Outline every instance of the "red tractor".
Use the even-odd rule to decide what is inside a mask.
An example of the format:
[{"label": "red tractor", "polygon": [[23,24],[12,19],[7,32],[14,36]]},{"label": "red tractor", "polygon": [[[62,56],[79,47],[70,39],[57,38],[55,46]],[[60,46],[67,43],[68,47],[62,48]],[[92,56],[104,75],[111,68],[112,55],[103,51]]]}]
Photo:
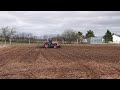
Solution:
[{"label": "red tractor", "polygon": [[48,41],[44,43],[44,47],[47,48],[60,48],[59,42],[56,40],[57,41],[52,41],[50,38]]}]

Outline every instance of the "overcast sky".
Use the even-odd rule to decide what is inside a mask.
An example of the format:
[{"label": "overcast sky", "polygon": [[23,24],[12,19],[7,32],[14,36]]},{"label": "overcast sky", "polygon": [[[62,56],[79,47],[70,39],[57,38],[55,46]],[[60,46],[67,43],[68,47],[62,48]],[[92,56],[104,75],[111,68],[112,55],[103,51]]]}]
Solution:
[{"label": "overcast sky", "polygon": [[100,36],[104,35],[107,29],[108,29],[113,33],[119,34],[120,36],[120,11],[0,11],[0,27],[5,26],[16,27],[16,31],[21,32],[28,32],[32,33],[37,36],[47,34],[61,34],[64,30],[69,29],[73,29],[76,31],[81,31],[84,35],[87,31],[88,30],[93,30],[96,36]]}]

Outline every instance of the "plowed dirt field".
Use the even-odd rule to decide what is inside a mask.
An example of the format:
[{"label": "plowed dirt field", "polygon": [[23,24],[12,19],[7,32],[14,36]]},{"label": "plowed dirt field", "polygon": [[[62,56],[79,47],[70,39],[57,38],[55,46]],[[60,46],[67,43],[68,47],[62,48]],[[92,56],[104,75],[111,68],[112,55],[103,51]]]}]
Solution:
[{"label": "plowed dirt field", "polygon": [[0,49],[0,79],[120,79],[120,46],[118,45],[71,45],[62,45],[62,47],[57,49],[51,48],[46,49],[44,48],[40,48],[35,45],[16,45],[12,46],[2,47]]}]

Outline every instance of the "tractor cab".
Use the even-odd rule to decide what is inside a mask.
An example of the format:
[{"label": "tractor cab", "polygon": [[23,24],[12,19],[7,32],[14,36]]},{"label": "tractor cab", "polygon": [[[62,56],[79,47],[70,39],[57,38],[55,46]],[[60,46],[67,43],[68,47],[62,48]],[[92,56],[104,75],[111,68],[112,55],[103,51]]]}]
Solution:
[{"label": "tractor cab", "polygon": [[45,48],[60,48],[59,42],[57,41],[53,41],[52,39],[48,39],[46,43],[44,45]]}]

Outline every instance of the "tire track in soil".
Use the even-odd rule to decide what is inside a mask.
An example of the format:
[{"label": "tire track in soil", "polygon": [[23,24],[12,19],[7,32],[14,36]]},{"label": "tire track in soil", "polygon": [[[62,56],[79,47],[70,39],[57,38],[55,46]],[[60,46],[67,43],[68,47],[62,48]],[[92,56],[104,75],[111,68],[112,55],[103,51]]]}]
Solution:
[{"label": "tire track in soil", "polygon": [[116,75],[117,73],[120,77],[120,70],[118,66],[116,67],[112,65],[109,65],[109,67],[114,69],[114,71],[117,71]]},{"label": "tire track in soil", "polygon": [[36,58],[35,62],[32,63],[36,66],[35,67],[31,67],[30,69],[30,66],[28,70],[27,68],[27,74],[25,70],[25,72],[21,71],[19,75],[20,75],[25,78],[31,79],[34,78],[34,79],[38,78],[42,76],[42,77],[45,76],[43,77],[47,77],[50,75],[47,74],[46,76],[46,73],[49,73],[51,69],[52,68],[48,68],[52,66],[53,67],[53,65],[51,65],[50,60],[49,62],[48,58],[46,58],[45,54],[42,53],[45,52],[45,51],[40,48],[38,48],[37,58]]},{"label": "tire track in soil", "polygon": [[9,55],[9,53],[14,51],[18,49],[18,47],[9,47],[11,48],[7,48],[2,51],[0,51],[0,56]]},{"label": "tire track in soil", "polygon": [[[105,72],[104,70],[100,72],[102,72],[103,73],[99,75],[99,79],[120,79],[120,69],[115,67],[112,65],[113,66],[109,65],[108,66],[107,68],[109,68],[109,70]],[[112,69],[112,70],[111,71],[111,69]]]},{"label": "tire track in soil", "polygon": [[[70,57],[66,57],[66,53],[65,55],[61,54],[63,51],[59,51],[58,49],[50,49],[51,54],[53,61],[51,61],[55,63],[54,66],[56,69],[56,77],[54,78],[62,78],[66,77],[66,75],[70,70],[71,72],[71,68],[68,66],[63,67],[63,65],[62,67],[60,66],[65,64],[65,63],[69,63],[71,58]],[[72,57],[72,59],[73,59],[73,58]],[[67,67],[67,68],[66,69],[66,67]]]},{"label": "tire track in soil", "polygon": [[[7,63],[12,61],[10,60],[16,61],[18,56],[20,56],[25,53],[22,53],[26,51],[26,49],[22,47],[18,47],[10,53],[3,55],[0,57],[0,62],[1,62],[0,66],[4,66],[4,65],[9,64]],[[19,52],[18,53],[18,51],[19,51]]]},{"label": "tire track in soil", "polygon": [[88,66],[83,64],[83,67],[86,73],[87,77],[85,78],[95,79],[99,79],[100,77],[94,70],[94,69]]},{"label": "tire track in soil", "polygon": [[[9,56],[5,55],[2,57],[1,56],[0,66],[5,66],[3,65],[9,64],[7,63],[11,61],[10,60],[14,59],[14,56],[12,55]],[[13,51],[13,53],[14,53],[14,52]]]},{"label": "tire track in soil", "polygon": [[[95,72],[94,71],[91,71],[91,68],[87,67],[87,66],[81,64],[82,67],[87,74],[87,77],[90,77],[90,78],[95,78],[96,76],[94,76],[95,75]],[[59,56],[59,53],[58,53],[58,56],[55,54],[56,53],[56,50],[55,49],[49,49],[49,52],[53,52],[50,54],[50,56],[53,56],[51,57],[52,62],[54,62],[55,60],[53,61],[54,58],[55,58],[58,60],[61,58],[57,59],[58,56]],[[25,76],[26,78],[32,78],[33,75],[32,75],[32,73],[25,73]],[[49,57],[47,59],[49,61]],[[46,55],[43,56],[46,57]],[[44,50],[43,52],[45,52]],[[49,62],[50,64],[52,64]],[[49,68],[48,70],[50,70]],[[31,51],[28,51],[31,52]],[[75,69],[72,69],[75,70]],[[53,57],[55,57],[53,58]],[[47,53],[48,53],[48,52]],[[61,55],[60,55],[61,56]],[[64,58],[64,57],[63,57]],[[55,64],[54,65],[55,65]],[[67,71],[67,70],[66,70]],[[65,73],[64,73],[65,74]],[[64,76],[64,75],[63,75]],[[30,77],[31,76],[31,77]]]},{"label": "tire track in soil", "polygon": [[27,51],[26,49],[26,52],[23,52],[25,53],[18,58],[18,62],[22,62],[29,63],[35,62],[35,60],[37,60],[39,53],[39,49],[38,49],[34,47],[29,47]]},{"label": "tire track in soil", "polygon": [[[52,62],[53,61],[53,58],[51,58],[52,57],[52,54],[51,54],[52,52],[49,51],[49,50],[46,51],[45,49],[43,50],[43,49],[40,50],[43,52],[41,53],[42,55],[49,62],[50,65],[52,65],[53,67],[55,67],[54,62]],[[47,52],[48,51],[48,52]]]},{"label": "tire track in soil", "polygon": [[[96,59],[96,56],[93,55],[91,55],[86,51],[86,52],[84,52],[82,51],[82,54],[79,49],[67,49],[67,50],[65,50],[62,52],[63,55],[66,55],[67,54],[68,55],[68,58],[70,56],[72,57],[71,60],[73,60],[77,62],[83,60],[87,62],[93,60],[93,59]],[[74,59],[72,59],[73,57]],[[75,51],[74,50],[75,50]],[[87,52],[87,53],[86,52]],[[98,59],[98,58],[97,58]],[[99,58],[100,59],[100,58]]]},{"label": "tire track in soil", "polygon": [[[74,71],[78,70],[77,71],[80,70],[81,71],[81,68],[80,69],[78,68],[74,68],[73,65],[66,66],[65,67],[63,66],[62,67],[58,65],[63,64],[64,65],[65,62],[70,64],[70,62],[69,59],[71,59],[69,57],[63,56],[63,54],[60,54],[65,51],[59,51],[58,53],[57,49],[51,49],[52,52],[52,57],[55,57],[53,58],[55,61],[52,62],[56,62],[55,67],[56,67],[56,78],[61,78],[62,79],[62,78],[69,78],[70,77],[70,78],[74,76],[74,78],[79,77],[79,76],[75,76],[75,75],[73,75],[72,73],[74,73]],[[68,73],[71,72],[72,76],[70,74],[67,74]],[[73,61],[71,62],[72,63]],[[61,63],[59,64],[59,63]],[[73,59],[73,58],[72,59]],[[56,61],[57,61],[57,62]],[[68,61],[69,61],[69,62]],[[86,70],[86,69],[85,70]],[[67,75],[67,76],[66,76]]]},{"label": "tire track in soil", "polygon": [[[41,49],[41,53],[42,55],[45,59],[49,65],[50,66],[43,71],[46,71],[47,73],[46,78],[54,78],[57,76],[57,69],[55,63],[56,65],[54,58],[53,60],[52,55],[53,55],[50,49],[45,50],[47,49]],[[51,77],[49,77],[49,76],[50,76]]]},{"label": "tire track in soil", "polygon": [[[28,62],[32,60],[32,63],[35,63],[36,61],[33,60],[38,60],[39,59],[39,54],[41,58],[41,51],[40,48],[37,48],[37,49],[36,48],[30,48],[30,49],[26,50],[27,52],[24,52],[24,55],[23,56],[19,58],[19,60],[23,60],[21,62],[24,62],[25,61],[25,64],[27,62],[27,63],[31,63],[31,62]],[[25,71],[20,71],[20,72],[16,73],[23,78],[28,78],[29,80],[30,78],[37,78],[34,74],[33,72],[36,72],[39,71],[38,69],[37,70],[34,69],[32,64],[32,66],[28,66],[28,64],[27,64],[28,68]],[[32,56],[29,57],[28,59],[28,57],[29,56],[28,53],[32,52],[31,53],[34,53],[34,55],[32,54]],[[52,70],[48,68],[47,71]],[[43,57],[44,60],[47,59]],[[33,59],[33,57],[36,57]],[[30,58],[31,60],[29,60]],[[21,58],[24,58],[24,59]],[[47,62],[48,62],[48,59]],[[43,63],[46,64],[46,63]],[[51,65],[51,62],[50,65]],[[36,51],[37,50],[37,52]],[[34,71],[33,70],[34,69]],[[27,54],[27,55],[26,54]],[[28,56],[27,55],[28,55]],[[45,57],[46,57],[46,56]],[[32,57],[32,58],[31,57]],[[27,58],[27,59],[26,58]],[[29,60],[29,61],[28,61]]]},{"label": "tire track in soil", "polygon": [[[62,56],[64,56],[64,60],[65,59],[69,62],[73,61],[76,62],[81,60],[85,60],[79,56],[79,53],[76,54],[75,52],[70,52],[69,50],[65,50],[61,49],[62,50],[56,50],[56,52]],[[72,51],[72,50],[71,49],[71,51]]]},{"label": "tire track in soil", "polygon": [[[74,58],[74,60],[77,59],[75,60],[81,59],[86,59],[87,55],[85,57],[85,52],[87,51],[84,51],[84,54],[82,50],[82,54],[77,46],[75,49],[75,47],[71,48],[65,47],[64,50],[62,48],[61,51],[62,53],[60,54],[63,54],[64,56],[64,54],[68,56],[68,57],[71,56],[72,58],[70,59]],[[82,49],[81,46],[80,49]],[[84,55],[84,58],[83,57]]]},{"label": "tire track in soil", "polygon": [[[17,61],[17,58],[19,56],[23,55],[25,51],[29,50],[29,48],[23,47],[17,47],[16,51],[12,52],[9,56],[10,57],[5,58],[4,62],[0,62],[2,63],[1,66],[4,66],[7,68],[9,68],[9,67],[9,63],[12,63]],[[6,69],[4,70],[7,70],[6,74],[5,71],[3,74],[1,71],[0,75],[1,79],[4,75],[4,78],[14,78],[14,75],[16,77],[20,76],[17,74],[20,72],[16,71],[18,72],[12,70],[12,71],[7,72],[9,71]],[[4,65],[8,65],[8,66],[6,66]],[[19,51],[19,52],[18,53],[18,51]],[[11,54],[12,54],[12,55],[11,56]],[[16,56],[17,56],[17,57],[16,57]]]},{"label": "tire track in soil", "polygon": [[62,53],[58,53],[57,50],[58,49],[51,49],[50,52],[52,52],[51,55],[53,57],[51,57],[54,61],[54,62],[58,63],[63,62],[67,62],[68,58],[67,58],[62,55],[60,54]]},{"label": "tire track in soil", "polygon": [[0,58],[1,63],[5,58],[5,60],[9,58],[10,60],[9,55],[11,58],[11,54],[13,57],[12,53],[17,52],[15,51],[19,49],[18,48],[14,48],[16,49],[12,49],[11,51],[8,51],[2,54]]},{"label": "tire track in soil", "polygon": [[[7,56],[11,56],[12,53],[12,57],[15,54],[19,53],[18,51],[24,50],[24,48],[23,47],[15,47],[15,48],[13,47],[13,49],[11,48],[11,50],[4,51],[5,53],[0,53],[0,55],[1,57],[6,57],[6,58],[9,58]],[[16,53],[13,52],[16,52]],[[14,54],[13,53],[14,53]]]},{"label": "tire track in soil", "polygon": [[[109,64],[101,64],[101,65],[99,64],[101,68],[100,68],[100,70],[98,69],[98,67],[93,67],[91,66],[91,64],[90,65],[89,64],[85,66],[92,67],[92,68],[87,68],[87,70],[91,69],[92,71],[94,71],[94,72],[93,72],[88,75],[91,77],[91,79],[101,79],[101,77],[106,76],[107,75],[110,76],[110,78],[114,78],[113,76],[114,76],[114,74],[120,76],[120,71],[119,68],[114,67],[115,64],[114,65],[109,65]],[[104,68],[109,70],[103,70]],[[111,77],[111,75],[113,75],[112,77]],[[106,68],[105,66],[107,66]],[[101,66],[101,65],[103,65]],[[95,71],[96,70],[96,72]],[[103,68],[103,69],[102,68]],[[120,77],[119,78],[120,78]]]},{"label": "tire track in soil", "polygon": [[[43,51],[44,53],[44,55],[43,55],[45,58],[51,62],[55,62],[53,63],[55,67],[56,66],[57,68],[56,64],[63,62],[63,64],[65,60],[66,62],[67,58],[66,57],[66,60],[64,56],[59,54],[58,52],[57,54],[57,49],[48,49],[50,50],[45,51],[47,50]],[[49,59],[50,57],[51,61]],[[51,53],[48,53],[49,52]],[[48,55],[45,55],[46,54]],[[46,56],[47,57],[45,57],[45,56]]]},{"label": "tire track in soil", "polygon": [[[70,64],[71,60],[75,59],[73,57],[67,55],[67,53],[63,53],[64,52],[64,50],[61,50],[61,51],[56,49],[51,49],[52,52],[52,57],[55,57],[53,59],[55,59],[57,62],[56,63],[57,65],[56,65],[56,73],[57,73],[57,75],[56,78],[61,78],[62,79],[62,78],[66,78],[69,77],[69,74],[67,75],[67,73],[69,73],[70,71],[75,71],[75,70],[74,68],[73,65],[69,65],[64,67],[62,66],[62,67],[60,67],[60,64],[63,64],[64,65],[64,63],[67,63]],[[59,63],[61,63],[59,64]],[[67,76],[66,75],[67,75]],[[71,77],[71,76],[70,76]]]},{"label": "tire track in soil", "polygon": [[66,54],[64,50],[60,51],[59,50],[57,51],[56,49],[56,53],[60,54],[58,55],[64,56],[64,59],[66,59],[66,61],[70,62],[70,60],[75,60],[77,59],[73,57],[67,52]]},{"label": "tire track in soil", "polygon": [[12,48],[11,46],[8,46],[0,48],[0,52],[3,52],[4,50]]},{"label": "tire track in soil", "polygon": [[21,62],[24,58],[22,57],[26,56],[26,52],[27,54],[30,50],[30,48],[28,46],[27,48],[23,48],[24,50],[20,52],[18,53],[20,53],[16,59],[17,62],[21,63]]},{"label": "tire track in soil", "polygon": [[[76,58],[76,60],[81,60],[81,59],[85,61],[90,61],[90,59],[96,59],[94,55],[94,58],[92,53],[92,55],[90,54],[88,49],[84,49],[80,47],[76,47],[75,49],[75,47],[71,48],[66,48],[68,47],[64,48],[68,50],[64,50],[63,54],[64,53],[67,53],[69,57],[70,56]],[[82,49],[82,53],[81,51]]]},{"label": "tire track in soil", "polygon": [[[27,73],[23,71],[16,71],[18,72],[14,71],[14,75],[13,72],[5,73],[5,76],[8,77],[14,78],[14,76],[21,76],[23,78],[34,78],[34,74],[32,73],[33,72],[27,71]],[[39,51],[39,49],[35,49],[37,50],[33,49],[35,48],[31,48],[31,51],[30,48],[30,47],[25,48],[27,47],[22,47],[22,50],[18,52],[20,53],[16,54],[19,55],[19,58],[17,58],[14,60],[16,61],[16,59],[18,60],[19,59],[21,60],[23,57],[20,57],[24,55],[26,54],[24,53],[28,53],[34,50],[34,51],[36,52],[34,52],[31,52],[38,56],[39,52],[38,52],[35,51],[38,50],[36,51]],[[31,57],[34,57],[32,58],[31,58],[33,62],[33,59],[34,58],[36,61],[37,57],[33,55]],[[6,61],[4,65],[9,63],[7,62]],[[4,74],[0,75],[0,76],[4,76]],[[19,48],[19,47],[18,46],[18,48]],[[15,54],[15,56],[16,56],[16,55]],[[28,59],[27,58],[27,60],[28,60]],[[30,67],[29,66],[29,68],[30,68]],[[12,74],[9,74],[10,73]],[[21,73],[22,73],[22,74],[21,75]]]},{"label": "tire track in soil", "polygon": [[[42,56],[41,52],[42,53],[40,48],[39,47],[35,47],[39,49],[36,50],[38,50],[35,61],[32,63],[36,66],[34,67],[32,67],[28,69],[28,73],[23,72],[19,74],[26,78],[31,79],[36,79],[41,76],[41,72],[44,70],[44,65],[48,63],[45,62],[45,58]],[[43,62],[44,59],[44,64]],[[42,71],[41,70],[42,67]],[[36,68],[36,69],[35,70],[35,68]]]},{"label": "tire track in soil", "polygon": [[69,48],[71,47],[66,47],[63,49],[68,49],[63,52],[68,52],[70,56],[71,55],[74,56],[78,58],[83,59],[87,61],[89,61],[93,60],[99,62],[103,61],[106,62],[114,62],[112,63],[117,62],[119,62],[120,61],[120,57],[118,52],[119,52],[120,52],[118,48],[120,47],[115,47],[111,46],[113,47],[98,46],[91,46],[85,47],[87,46],[81,47],[74,47],[76,46],[73,47]]},{"label": "tire track in soil", "polygon": [[[65,52],[63,53],[68,53],[68,55],[73,57],[77,59],[75,60],[79,60],[80,62],[81,59],[85,61],[89,61],[88,62],[92,60],[96,60],[97,58],[97,61],[102,61],[100,60],[104,57],[93,55],[96,53],[94,52],[89,50],[90,47],[85,48],[87,47],[82,48],[80,47],[75,47],[71,48],[69,47],[64,48],[68,50],[63,51]],[[98,55],[100,55],[99,53]],[[81,51],[82,51],[82,52],[81,53]],[[105,56],[105,58],[106,58],[106,57]]]},{"label": "tire track in soil", "polygon": [[[9,76],[8,75],[10,75],[14,77],[14,75],[22,76],[20,77],[22,78],[26,78],[30,79],[31,78],[36,78],[40,76],[35,75],[34,74],[34,73],[38,73],[41,77],[41,75],[45,75],[43,76],[49,78],[54,78],[52,77],[59,78],[81,78],[81,77],[80,72],[82,72],[86,73],[82,78],[91,79],[96,79],[100,78],[101,75],[97,72],[94,72],[99,68],[95,68],[95,67],[91,65],[92,63],[89,64],[83,59],[76,57],[76,53],[79,53],[79,51],[75,51],[75,53],[74,54],[74,49],[72,52],[72,48],[68,50],[67,49],[69,48],[64,47],[61,49],[38,49],[33,46],[29,47],[28,46],[26,47],[17,47],[17,49],[15,50],[12,49],[11,52],[9,50],[11,49],[6,50],[8,49],[3,50],[6,52],[10,52],[7,54],[3,54],[5,55],[0,57],[0,58],[9,55],[8,57],[2,59],[6,62],[1,62],[0,60],[1,63],[5,63],[9,64],[9,60],[10,61],[14,59],[14,61],[19,60],[17,61],[24,62],[25,60],[25,64],[27,62],[26,66],[30,67],[25,71],[18,71],[18,74],[16,71],[13,75],[11,72],[5,73],[4,74],[0,75],[1,76],[5,74],[6,78],[9,77],[7,78],[11,77]],[[33,63],[35,62],[36,64],[36,60],[38,62],[42,62],[43,60],[43,63],[39,63],[38,65],[45,65],[47,64],[48,66],[44,68],[42,67],[36,70],[36,69],[28,65],[30,63],[34,65]],[[120,75],[120,72],[119,67],[115,66],[111,63],[112,64],[108,67],[107,66],[108,70],[110,66],[110,68],[113,68],[113,74],[115,73],[119,75]],[[66,62],[68,64],[74,62],[76,63],[74,64],[72,64],[70,68],[68,66],[64,66],[67,64],[63,64]],[[58,63],[62,63],[64,67],[65,68],[59,67],[60,64]],[[103,71],[103,75],[104,75],[108,74],[101,69],[105,66],[103,65],[104,66],[100,69]],[[110,73],[112,72],[112,69],[111,69],[107,72]],[[74,72],[78,72],[75,76]],[[2,52],[0,50],[0,52],[2,56]],[[92,58],[90,61],[93,60]],[[118,64],[117,64],[118,66],[120,65]],[[78,50],[77,48],[76,50]],[[51,67],[48,67],[49,66]],[[51,74],[51,77],[50,76]]]},{"label": "tire track in soil", "polygon": [[[84,64],[85,63],[87,62],[81,62],[83,63],[78,63],[80,67],[77,67],[80,68],[81,67],[82,68],[84,72],[86,72],[88,78],[99,78],[99,76],[94,70],[94,69]],[[65,53],[64,51],[61,51],[53,49],[54,55],[53,53],[54,57],[56,57],[56,60],[58,56],[59,58],[59,54],[61,56],[65,55],[64,56],[64,60],[60,60],[62,61],[66,60],[65,59],[68,60],[72,59],[73,60],[77,60],[74,58],[75,56],[77,58],[75,54],[74,56],[73,58],[72,56],[74,55],[70,54],[68,54],[68,52]],[[73,68],[68,69],[70,68],[67,69],[70,70],[72,69],[74,72],[76,70],[73,66]],[[63,73],[62,73],[63,74],[58,77],[64,76],[65,73],[67,73],[65,72]],[[56,56],[55,55],[56,51],[58,55]],[[66,58],[67,53],[68,55],[70,55]],[[69,56],[70,56],[71,56],[70,58]],[[62,69],[61,73],[62,71],[63,71]],[[64,52],[64,53],[63,54],[63,52]],[[78,70],[79,69],[77,69],[77,70]],[[80,69],[80,70],[81,70],[82,69]]]}]

